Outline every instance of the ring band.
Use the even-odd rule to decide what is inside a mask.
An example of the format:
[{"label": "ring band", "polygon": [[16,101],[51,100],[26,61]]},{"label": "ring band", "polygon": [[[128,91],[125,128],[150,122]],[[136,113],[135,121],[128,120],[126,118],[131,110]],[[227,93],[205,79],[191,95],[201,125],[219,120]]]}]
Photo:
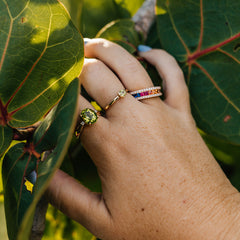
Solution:
[{"label": "ring band", "polygon": [[123,89],[119,91],[117,96],[104,108],[105,111],[109,109],[110,105],[111,106],[121,98],[125,97],[127,93],[127,90],[125,89]]},{"label": "ring band", "polygon": [[83,110],[82,110],[80,114],[80,117],[82,120],[76,128],[75,133],[76,137],[78,137],[79,138],[82,132],[85,125],[91,125],[95,123],[97,121],[99,113],[97,110],[89,109],[91,108],[87,108]]},{"label": "ring band", "polygon": [[160,90],[161,90],[161,87],[159,86],[155,87],[152,87],[144,89],[142,89],[135,91],[130,92],[131,95],[138,100],[146,99],[156,97],[163,95],[162,94]]}]

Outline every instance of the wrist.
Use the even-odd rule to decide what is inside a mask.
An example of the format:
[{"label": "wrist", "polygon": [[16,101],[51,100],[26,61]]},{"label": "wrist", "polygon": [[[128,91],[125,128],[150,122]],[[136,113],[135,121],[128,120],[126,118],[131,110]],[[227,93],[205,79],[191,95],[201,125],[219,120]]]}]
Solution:
[{"label": "wrist", "polygon": [[203,238],[198,239],[205,239],[232,240],[236,240],[240,239],[240,194],[233,186],[228,186],[226,190],[223,186],[219,193],[215,196],[213,201],[207,205],[207,202],[203,205],[208,206],[206,211],[205,220],[204,219],[201,226],[199,229],[202,235],[204,234]]},{"label": "wrist", "polygon": [[233,193],[228,195],[223,203],[222,207],[218,209],[219,213],[219,224],[221,224],[222,230],[223,231],[219,231],[219,235],[218,239],[221,240],[236,240],[240,239],[240,193],[234,188],[233,188],[232,192]]}]

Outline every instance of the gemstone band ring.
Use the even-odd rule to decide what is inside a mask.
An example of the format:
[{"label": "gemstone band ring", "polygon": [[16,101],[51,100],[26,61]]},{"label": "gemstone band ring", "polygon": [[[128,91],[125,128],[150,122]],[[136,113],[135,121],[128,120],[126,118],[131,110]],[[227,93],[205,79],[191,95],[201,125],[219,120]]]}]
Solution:
[{"label": "gemstone band ring", "polygon": [[104,108],[105,111],[116,102],[121,98],[125,97],[127,93],[127,90],[125,89],[123,89],[119,91],[117,96]]},{"label": "gemstone band ring", "polygon": [[159,86],[155,87],[152,87],[144,89],[142,89],[135,91],[130,92],[131,95],[138,100],[147,99],[149,98],[161,96],[162,94],[160,90],[161,90],[161,87]]},{"label": "gemstone band ring", "polygon": [[97,121],[99,113],[98,111],[97,111],[89,108],[85,108],[87,109],[82,110],[80,114],[80,116],[82,120],[78,126],[76,128],[75,133],[76,137],[80,137],[81,134],[85,125],[91,125],[93,124]]}]

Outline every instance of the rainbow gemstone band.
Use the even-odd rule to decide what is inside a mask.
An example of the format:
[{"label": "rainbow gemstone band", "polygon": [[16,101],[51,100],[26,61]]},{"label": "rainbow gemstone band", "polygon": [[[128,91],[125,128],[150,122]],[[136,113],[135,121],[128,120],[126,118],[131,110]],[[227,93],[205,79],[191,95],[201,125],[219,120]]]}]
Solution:
[{"label": "rainbow gemstone band", "polygon": [[155,87],[153,87],[139,90],[130,92],[131,95],[138,100],[147,99],[149,98],[161,96],[162,94],[160,90],[161,90],[161,87],[159,86]]}]

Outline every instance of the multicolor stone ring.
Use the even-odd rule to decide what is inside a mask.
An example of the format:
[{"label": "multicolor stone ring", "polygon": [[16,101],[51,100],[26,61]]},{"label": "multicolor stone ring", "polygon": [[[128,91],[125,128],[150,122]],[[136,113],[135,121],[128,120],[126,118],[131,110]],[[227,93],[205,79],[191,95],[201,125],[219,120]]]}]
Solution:
[{"label": "multicolor stone ring", "polygon": [[123,89],[119,91],[117,96],[104,108],[105,111],[116,102],[121,98],[125,97],[127,93],[127,90],[125,89]]},{"label": "multicolor stone ring", "polygon": [[91,125],[95,123],[97,121],[99,113],[98,111],[88,108],[85,108],[87,109],[82,110],[80,116],[82,120],[78,126],[77,127],[75,133],[77,137],[81,137],[80,136],[85,125]]},{"label": "multicolor stone ring", "polygon": [[159,86],[155,87],[154,87],[143,89],[142,89],[135,91],[130,92],[130,94],[138,100],[147,99],[149,98],[161,96],[162,94],[160,90],[161,90],[161,87]]}]

